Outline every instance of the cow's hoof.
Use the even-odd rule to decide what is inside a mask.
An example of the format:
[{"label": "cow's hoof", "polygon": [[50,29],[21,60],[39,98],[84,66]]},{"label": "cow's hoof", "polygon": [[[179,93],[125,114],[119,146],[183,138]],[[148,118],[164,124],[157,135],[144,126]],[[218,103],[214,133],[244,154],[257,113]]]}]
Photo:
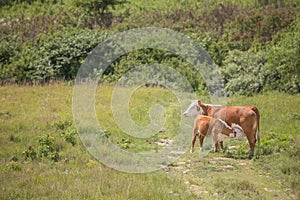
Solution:
[{"label": "cow's hoof", "polygon": [[251,151],[249,154],[249,159],[252,159],[254,155],[254,152]]},{"label": "cow's hoof", "polygon": [[191,150],[190,148],[190,153],[193,153],[194,152],[194,148],[192,148]]}]

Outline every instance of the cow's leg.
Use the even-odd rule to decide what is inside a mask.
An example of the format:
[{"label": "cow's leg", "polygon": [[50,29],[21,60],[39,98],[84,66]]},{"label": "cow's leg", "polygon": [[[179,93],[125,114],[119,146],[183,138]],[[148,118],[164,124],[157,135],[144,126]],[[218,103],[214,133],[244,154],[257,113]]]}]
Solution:
[{"label": "cow's leg", "polygon": [[191,153],[195,152],[194,151],[194,147],[198,132],[198,130],[196,129],[193,130],[192,142],[190,152]]},{"label": "cow's leg", "polygon": [[201,134],[199,136],[200,150],[201,151],[205,150],[203,148],[203,146],[204,136]]},{"label": "cow's leg", "polygon": [[247,138],[249,143],[250,149],[249,158],[251,159],[254,155],[254,151],[256,140],[255,135],[255,131],[253,131],[249,134],[247,134]]}]

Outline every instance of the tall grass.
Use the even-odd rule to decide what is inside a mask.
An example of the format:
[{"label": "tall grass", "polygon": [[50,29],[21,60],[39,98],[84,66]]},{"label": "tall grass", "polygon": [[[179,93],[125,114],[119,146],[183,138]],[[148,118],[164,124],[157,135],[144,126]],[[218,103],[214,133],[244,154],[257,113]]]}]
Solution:
[{"label": "tall grass", "polygon": [[[234,144],[240,147],[236,150],[228,150],[224,153],[212,154],[205,158],[198,158],[197,153],[184,155],[179,159],[185,163],[182,169],[178,168],[176,162],[169,166],[171,172],[167,173],[162,170],[145,174],[132,174],[115,171],[97,162],[82,144],[77,135],[71,135],[76,142],[75,144],[66,139],[66,134],[75,129],[72,114],[72,87],[60,84],[45,86],[6,86],[0,87],[0,171],[1,199],[128,199],[199,199],[200,197],[208,199],[221,198],[225,199],[236,198],[247,198],[268,199],[272,198],[295,199],[299,193],[299,172],[300,166],[299,159],[299,110],[300,100],[299,95],[288,95],[280,93],[271,93],[258,95],[251,97],[232,97],[228,99],[228,105],[256,105],[261,113],[262,152],[260,157],[252,160],[243,160],[243,156],[248,154],[249,147],[245,138],[239,141],[225,141],[226,146]],[[156,146],[153,142],[163,138],[173,138],[172,130],[176,128],[180,114],[173,94],[161,88],[140,88],[132,97],[130,111],[133,119],[138,123],[145,126],[149,121],[148,114],[144,114],[153,103],[159,103],[167,105],[167,127],[165,131],[147,141],[129,137],[119,129],[113,120],[110,105],[112,90],[111,86],[102,85],[98,88],[96,96],[96,107],[98,120],[104,127],[112,142],[122,147],[122,138],[129,138],[130,142],[125,150],[135,152],[153,150]],[[58,159],[52,159],[39,153],[44,146],[39,142],[39,138],[46,138],[53,137],[55,147],[53,151],[58,153]],[[24,151],[30,152],[30,147],[36,151],[36,156],[32,158],[24,156]],[[182,172],[188,168],[188,172]]]},{"label": "tall grass", "polygon": [[[32,87],[23,86],[19,87],[13,86],[0,87],[1,98],[0,109],[0,173],[1,193],[0,198],[9,199],[112,199],[180,199],[193,198],[192,194],[188,192],[181,181],[168,175],[161,171],[149,174],[137,174],[133,175],[116,171],[98,163],[87,151],[84,146],[80,143],[79,137],[75,136],[77,142],[74,146],[64,139],[57,127],[62,127],[64,123],[66,127],[74,128],[72,121],[72,110],[71,105],[72,99],[72,87],[61,84],[42,87],[38,86]],[[46,157],[41,156],[35,159],[25,158],[23,153],[30,146],[37,150],[41,147],[38,141],[38,137],[44,137],[47,135],[53,136],[60,159],[56,162]],[[111,87],[104,87],[102,93],[108,99],[105,93],[111,91]],[[108,113],[101,113],[99,119],[103,120]],[[110,106],[109,102],[104,100],[100,102],[106,106]],[[111,127],[111,132],[115,131],[118,127]]]}]

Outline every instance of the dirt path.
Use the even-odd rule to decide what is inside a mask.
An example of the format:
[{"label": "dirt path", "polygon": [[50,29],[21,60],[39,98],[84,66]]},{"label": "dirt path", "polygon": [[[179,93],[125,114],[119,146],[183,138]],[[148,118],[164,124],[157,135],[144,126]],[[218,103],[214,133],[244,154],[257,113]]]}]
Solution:
[{"label": "dirt path", "polygon": [[167,170],[172,175],[180,177],[190,190],[196,197],[196,199],[281,199],[297,199],[297,197],[285,183],[284,181],[270,173],[270,169],[264,170],[256,160],[246,160],[248,159],[241,160],[223,157],[221,155],[211,154],[201,159],[195,152],[194,154],[188,154],[180,159]]}]

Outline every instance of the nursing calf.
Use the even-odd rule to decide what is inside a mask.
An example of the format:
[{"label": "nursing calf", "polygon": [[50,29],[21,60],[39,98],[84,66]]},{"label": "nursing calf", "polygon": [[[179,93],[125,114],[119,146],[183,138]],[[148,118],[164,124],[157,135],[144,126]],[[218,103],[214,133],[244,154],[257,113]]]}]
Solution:
[{"label": "nursing calf", "polygon": [[[198,115],[194,122],[194,124],[192,142],[191,151],[190,149],[191,154],[194,150],[194,147],[197,136],[199,137],[200,146],[200,150],[202,151],[203,141],[206,136],[208,137],[211,136],[213,137],[214,145],[214,152],[218,152],[218,142],[223,141],[225,136],[226,137],[236,137],[237,133],[239,135],[244,135],[243,131],[241,127],[235,124],[232,124],[232,127],[228,126],[224,121],[210,117],[202,115]],[[220,148],[223,148],[222,144]]]}]

